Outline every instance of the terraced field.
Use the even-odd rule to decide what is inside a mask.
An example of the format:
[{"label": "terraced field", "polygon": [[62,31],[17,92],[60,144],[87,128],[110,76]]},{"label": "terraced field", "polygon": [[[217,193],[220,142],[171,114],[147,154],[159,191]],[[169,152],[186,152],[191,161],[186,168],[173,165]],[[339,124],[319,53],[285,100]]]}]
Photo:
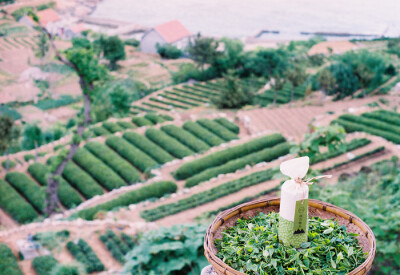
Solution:
[{"label": "terraced field", "polygon": [[[279,104],[283,104],[291,102],[292,85],[289,81],[284,85],[283,89],[276,92],[276,103]],[[257,94],[253,101],[253,104],[262,106],[263,107],[273,103],[274,99],[274,91],[272,90],[268,90],[258,95]],[[294,97],[294,101],[295,100],[303,99],[305,96],[307,85],[308,84],[303,84],[303,85],[296,87],[293,92]]]}]

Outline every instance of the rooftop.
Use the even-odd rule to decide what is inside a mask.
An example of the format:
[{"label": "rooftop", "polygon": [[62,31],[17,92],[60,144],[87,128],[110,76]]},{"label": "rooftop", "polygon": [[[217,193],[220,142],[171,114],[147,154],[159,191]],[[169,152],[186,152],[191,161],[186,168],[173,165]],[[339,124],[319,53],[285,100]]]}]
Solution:
[{"label": "rooftop", "polygon": [[39,22],[42,26],[46,26],[48,23],[55,22],[60,20],[60,18],[56,11],[52,9],[47,9],[37,12],[37,16],[39,17]]},{"label": "rooftop", "polygon": [[167,22],[159,25],[154,28],[163,38],[167,43],[171,43],[179,40],[186,37],[190,36],[190,32],[183,26],[181,22],[177,20],[172,20],[174,21]]}]

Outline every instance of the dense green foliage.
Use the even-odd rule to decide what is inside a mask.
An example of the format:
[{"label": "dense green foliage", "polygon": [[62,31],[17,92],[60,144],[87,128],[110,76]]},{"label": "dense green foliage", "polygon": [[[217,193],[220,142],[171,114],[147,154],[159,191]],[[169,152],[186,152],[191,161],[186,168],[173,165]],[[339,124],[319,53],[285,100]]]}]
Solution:
[{"label": "dense green foliage", "polygon": [[128,121],[117,121],[116,123],[121,127],[125,129],[133,129],[137,127],[132,123]]},{"label": "dense green foliage", "polygon": [[107,129],[102,126],[96,126],[91,128],[90,128],[96,136],[99,136],[111,134]]},{"label": "dense green foliage", "polygon": [[47,256],[39,256],[33,259],[32,264],[33,267],[37,275],[52,275],[52,271],[54,268],[58,263],[58,262],[54,257],[50,255],[45,255]]},{"label": "dense green foliage", "polygon": [[190,132],[194,135],[201,139],[206,143],[211,146],[215,146],[219,145],[225,141],[210,131],[199,124],[191,121],[188,121],[184,123],[183,128],[184,129]]},{"label": "dense green foliage", "polygon": [[226,141],[229,141],[234,139],[238,139],[237,135],[232,132],[220,124],[209,119],[199,119],[197,122],[202,126],[215,134],[221,138]]},{"label": "dense green foliage", "polygon": [[116,123],[110,122],[106,121],[108,122],[103,122],[102,125],[105,129],[112,133],[119,132],[119,131],[123,131],[125,129],[123,128]]},{"label": "dense green foliage", "polygon": [[132,120],[133,123],[139,127],[145,126],[149,126],[154,125],[151,121],[143,117],[133,117]]},{"label": "dense green foliage", "polygon": [[163,58],[170,59],[176,59],[182,56],[183,54],[183,52],[175,46],[170,44],[159,45],[157,42],[157,46],[156,44],[158,54]]},{"label": "dense green foliage", "polygon": [[173,193],[177,190],[177,186],[175,183],[167,181],[162,181],[158,182],[155,182],[140,188],[123,194],[115,199],[91,208],[85,209],[78,212],[78,216],[84,219],[93,220],[99,211],[109,211],[119,207],[123,207],[143,201],[152,198],[158,198],[168,194]]},{"label": "dense green foliage", "polygon": [[126,242],[124,238],[126,238],[130,238],[130,236],[126,235],[125,234],[123,239],[122,237],[117,236],[113,231],[107,229],[106,234],[100,236],[100,240],[104,243],[107,248],[111,253],[115,259],[117,259],[119,262],[124,263],[125,261],[124,257],[133,247],[132,243],[130,242]]},{"label": "dense green foliage", "polygon": [[145,134],[147,138],[148,138],[172,155],[180,159],[190,155],[194,154],[194,152],[186,146],[181,143],[175,139],[171,137],[162,131],[155,129],[151,128],[147,130]]},{"label": "dense green foliage", "polygon": [[99,272],[104,270],[104,266],[90,246],[83,239],[79,239],[77,243],[77,244],[73,242],[68,242],[66,247],[71,253],[75,258],[78,261],[82,263],[85,267],[87,272],[90,273],[95,272],[95,271]]},{"label": "dense green foliage", "polygon": [[6,106],[0,106],[0,115],[8,116],[9,117],[13,119],[13,120],[17,120],[22,118],[22,115],[17,111],[16,110]]},{"label": "dense green foliage", "polygon": [[9,247],[5,244],[3,243],[1,244],[0,245],[0,275],[23,275],[23,273],[19,266],[16,258]]},{"label": "dense green foliage", "polygon": [[214,121],[220,124],[232,132],[236,134],[239,134],[240,129],[239,126],[225,118],[218,118]]},{"label": "dense green foliage", "polygon": [[155,114],[149,113],[144,115],[144,118],[152,122],[154,125],[159,123],[163,123],[167,121],[167,120],[162,117],[162,116]]},{"label": "dense green foliage", "polygon": [[181,128],[174,125],[165,125],[167,126],[162,126],[160,129],[167,134],[172,137],[176,139],[180,142],[185,145],[196,153],[201,152],[208,150],[210,146],[189,132]]},{"label": "dense green foliage", "polygon": [[42,99],[33,105],[39,108],[39,109],[46,110],[51,109],[58,108],[62,106],[69,105],[77,102],[81,100],[82,99],[78,97],[74,98],[70,95],[61,95],[60,97],[56,99],[50,98]]}]

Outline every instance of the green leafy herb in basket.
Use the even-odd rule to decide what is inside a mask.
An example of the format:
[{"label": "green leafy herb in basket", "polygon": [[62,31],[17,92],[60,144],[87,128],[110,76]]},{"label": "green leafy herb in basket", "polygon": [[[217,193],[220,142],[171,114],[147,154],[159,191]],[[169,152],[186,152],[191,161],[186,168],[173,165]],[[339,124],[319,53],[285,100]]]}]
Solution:
[{"label": "green leafy herb in basket", "polygon": [[218,251],[217,256],[227,264],[236,270],[248,274],[260,275],[273,274],[346,274],[363,263],[367,253],[363,253],[355,234],[347,231],[346,225],[340,225],[335,221],[322,219],[318,217],[309,218],[308,242],[301,243],[301,248],[297,249],[285,246],[279,242],[277,226],[280,214],[272,212],[268,214],[261,213],[250,219],[238,219],[235,226],[225,229],[222,233],[222,239],[214,240]]}]

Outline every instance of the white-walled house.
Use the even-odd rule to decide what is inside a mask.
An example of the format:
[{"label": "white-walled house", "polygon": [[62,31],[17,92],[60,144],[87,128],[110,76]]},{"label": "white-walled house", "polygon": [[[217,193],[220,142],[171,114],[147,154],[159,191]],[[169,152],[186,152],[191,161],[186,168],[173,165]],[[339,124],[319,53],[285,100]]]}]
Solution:
[{"label": "white-walled house", "polygon": [[156,47],[157,43],[161,45],[168,44],[173,45],[182,50],[187,46],[190,40],[191,34],[178,20],[174,20],[169,22],[164,23],[153,28],[148,31],[143,35],[140,45],[141,51],[147,53],[157,53],[157,49]]}]

